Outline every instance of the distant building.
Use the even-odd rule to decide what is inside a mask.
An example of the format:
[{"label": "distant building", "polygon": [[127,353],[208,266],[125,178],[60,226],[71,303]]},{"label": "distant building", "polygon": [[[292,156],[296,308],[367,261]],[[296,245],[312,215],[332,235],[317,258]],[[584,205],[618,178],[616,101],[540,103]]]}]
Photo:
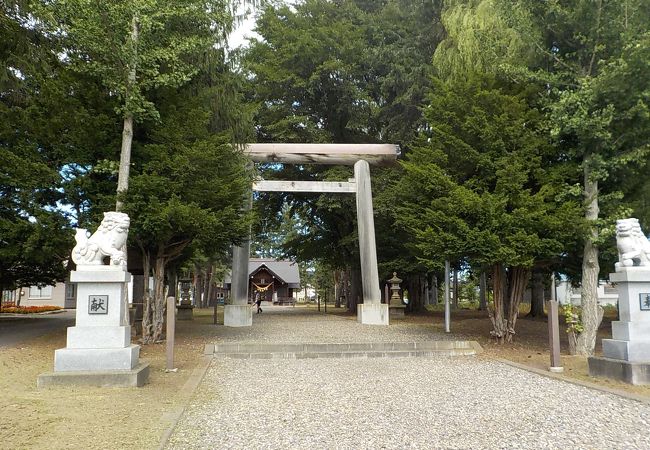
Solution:
[{"label": "distant building", "polygon": [[[556,299],[561,305],[572,304],[578,306],[581,304],[581,291],[580,287],[573,287],[569,281],[563,280],[557,283],[556,288]],[[606,281],[601,280],[597,288],[598,302],[601,305],[611,305],[616,306],[618,301],[617,287]],[[531,290],[529,287],[524,294],[524,303],[531,303]],[[544,299],[550,299],[550,292],[545,288],[544,295]]]},{"label": "distant building", "polygon": [[313,286],[308,285],[304,288],[296,291],[295,297],[298,303],[304,303],[308,302],[315,301],[316,297],[316,291]]},{"label": "distant building", "polygon": [[[248,301],[252,304],[258,297],[265,302],[270,302],[274,304],[293,304],[295,301],[294,293],[300,291],[300,277],[297,263],[292,261],[270,259],[266,258],[251,258],[249,261],[249,274]],[[231,290],[231,280],[228,276],[224,283],[225,289]]]},{"label": "distant building", "polygon": [[[572,287],[568,281],[562,281],[557,284],[557,300],[562,304],[567,304],[580,305],[581,301],[581,291],[580,287]],[[618,301],[618,292],[616,286],[613,285],[605,281],[601,281],[597,287],[598,303],[601,305],[612,305],[616,306]]]},{"label": "distant building", "polygon": [[41,287],[37,286],[26,287],[10,291],[4,291],[2,294],[2,300],[3,304],[12,303],[16,305],[19,301],[21,306],[58,306],[62,308],[76,308],[76,301],[77,291],[75,283],[64,282],[49,286],[45,286]]}]

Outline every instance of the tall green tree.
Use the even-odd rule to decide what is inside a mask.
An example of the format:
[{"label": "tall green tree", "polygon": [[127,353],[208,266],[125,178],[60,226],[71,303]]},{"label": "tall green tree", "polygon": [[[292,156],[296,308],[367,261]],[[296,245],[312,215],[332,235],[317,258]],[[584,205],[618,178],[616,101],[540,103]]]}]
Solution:
[{"label": "tall green tree", "polygon": [[[155,104],[147,95],[152,89],[163,87],[176,88],[190,80],[197,73],[196,60],[206,56],[211,46],[223,42],[231,29],[232,21],[228,1],[224,0],[179,2],[167,0],[125,0],[106,2],[95,2],[87,0],[61,0],[44,5],[54,14],[62,33],[66,36],[66,57],[77,70],[97,77],[118,99],[119,105],[115,111],[123,118],[123,124],[117,192],[124,192],[128,189],[134,122],[150,119],[159,120],[159,113]],[[121,201],[118,197],[116,209],[121,210]]]},{"label": "tall green tree", "polygon": [[404,177],[396,184],[396,190],[401,193],[403,202],[396,211],[395,220],[410,232],[416,249],[421,258],[433,264],[441,264],[444,259],[455,261],[467,258],[478,267],[491,267],[494,302],[490,314],[493,324],[493,334],[499,342],[510,341],[514,338],[519,306],[532,268],[537,260],[558,258],[563,250],[563,242],[573,235],[570,224],[576,223],[578,209],[576,203],[566,202],[559,204],[555,201],[563,186],[546,164],[552,152],[547,135],[544,117],[534,105],[535,91],[486,76],[475,75],[466,81],[437,82],[424,113],[428,126],[416,147],[403,163]]},{"label": "tall green tree", "polygon": [[[257,140],[265,142],[354,142],[358,143],[389,142],[400,143],[406,148],[418,129],[421,118],[420,106],[429,82],[431,56],[442,35],[439,17],[441,2],[421,2],[409,0],[327,2],[311,0],[297,4],[294,9],[286,6],[270,6],[263,11],[257,23],[257,31],[264,39],[253,42],[245,58],[245,67],[251,80],[251,99],[260,106],[255,120],[259,124]],[[288,202],[299,219],[296,232],[285,243],[286,250],[304,260],[320,259],[325,263],[320,267],[354,268],[354,280],[359,280],[354,198],[347,196],[327,195],[315,196],[301,195],[265,195],[257,202],[260,218],[279,217],[283,202]],[[352,176],[351,168],[297,167],[280,167],[276,165],[263,169],[264,178],[340,180]],[[375,179],[380,170],[373,168]]]},{"label": "tall green tree", "polygon": [[[588,225],[579,258],[582,263],[580,281],[582,285],[582,318],[584,329],[578,339],[578,352],[585,355],[593,354],[596,334],[603,313],[597,302],[597,288],[599,277],[607,274],[612,268],[608,263],[601,272],[602,245],[607,242],[607,247],[613,247],[613,242],[607,240],[614,220],[630,213],[626,201],[634,196],[634,183],[626,182],[645,161],[648,142],[647,129],[647,80],[637,62],[628,68],[629,62],[636,60],[634,48],[639,55],[647,44],[648,2],[643,0],[618,2],[577,0],[561,2],[521,2],[527,9],[532,20],[519,27],[520,33],[542,36],[536,45],[539,54],[536,65],[518,68],[520,73],[529,69],[527,76],[544,82],[547,88],[547,109],[558,154],[558,161],[574,163],[579,172],[585,219]],[[611,259],[612,251],[605,251],[607,259]]]},{"label": "tall green tree", "polygon": [[87,117],[88,109],[77,108],[83,91],[89,86],[86,81],[71,77],[58,57],[62,49],[60,39],[48,33],[46,23],[32,2],[12,2],[0,4],[0,60],[2,64],[0,75],[0,237],[0,289],[36,285],[52,284],[65,278],[65,263],[68,258],[72,243],[69,219],[58,207],[65,199],[62,172],[82,145],[83,138],[76,123]]},{"label": "tall green tree", "polygon": [[648,36],[647,25],[650,20],[650,3],[646,1],[598,2],[573,1],[565,5],[549,4],[548,19],[549,38],[554,39],[551,50],[554,54],[553,74],[559,79],[554,91],[554,102],[550,109],[554,125],[553,132],[563,149],[581,163],[585,216],[590,226],[584,242],[581,284],[582,284],[581,315],[584,331],[578,336],[577,353],[585,355],[593,354],[598,326],[602,317],[602,311],[598,305],[597,289],[600,271],[599,249],[603,241],[600,236],[603,206],[616,214],[623,212],[607,204],[608,200],[624,197],[623,183],[610,183],[626,171],[631,177],[630,163],[645,163],[650,142],[647,92],[650,86],[648,71]]},{"label": "tall green tree", "polygon": [[[200,76],[180,90],[162,89],[155,94],[162,122],[145,128],[136,142],[138,153],[129,191],[124,198],[124,210],[132,217],[129,237],[141,249],[145,276],[152,272],[154,278],[153,295],[145,285],[143,328],[143,342],[148,343],[155,342],[161,338],[166,296],[166,274],[171,267],[177,267],[192,256],[200,253],[206,255],[224,254],[233,242],[239,242],[248,232],[249,218],[241,212],[241,206],[252,181],[251,174],[246,171],[246,158],[232,143],[234,132],[221,122],[219,110],[214,108],[212,87],[227,84],[224,79],[230,76],[223,65],[221,78],[212,73],[216,66],[202,68],[212,74],[212,83],[206,83],[207,73]],[[237,105],[234,100],[230,106],[231,114]]]},{"label": "tall green tree", "polygon": [[[567,178],[569,187],[574,184],[569,179],[579,177],[583,199],[584,218],[589,226],[583,236],[582,263],[582,319],[585,330],[579,337],[578,351],[583,354],[593,354],[596,333],[602,313],[597,304],[597,288],[600,270],[599,249],[602,243],[600,232],[603,217],[609,221],[622,211],[611,200],[619,201],[627,194],[620,189],[626,184],[615,180],[631,176],[629,162],[643,162],[648,140],[645,132],[648,77],[639,70],[638,64],[628,68],[628,58],[635,60],[633,48],[639,55],[645,46],[649,6],[647,0],[628,0],[621,2],[578,0],[539,2],[525,0],[516,3],[500,0],[450,1],[442,18],[450,38],[440,46],[434,61],[443,75],[461,76],[464,71],[473,72],[475,66],[479,71],[525,82],[537,83],[546,89],[545,101],[557,152],[555,163],[574,165],[579,171]],[[497,25],[502,29],[502,33],[493,33]]]}]

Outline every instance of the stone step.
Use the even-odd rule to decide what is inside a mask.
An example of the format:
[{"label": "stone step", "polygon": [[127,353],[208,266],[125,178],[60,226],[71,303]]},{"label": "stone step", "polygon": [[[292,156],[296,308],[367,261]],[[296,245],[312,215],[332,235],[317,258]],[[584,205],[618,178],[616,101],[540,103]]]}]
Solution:
[{"label": "stone step", "polygon": [[207,344],[205,348],[205,354],[231,358],[246,359],[295,359],[318,358],[358,358],[381,357],[422,357],[445,356],[460,356],[475,355],[483,351],[481,347],[476,341],[425,341],[423,342],[396,342],[352,343],[291,344],[241,343]]}]

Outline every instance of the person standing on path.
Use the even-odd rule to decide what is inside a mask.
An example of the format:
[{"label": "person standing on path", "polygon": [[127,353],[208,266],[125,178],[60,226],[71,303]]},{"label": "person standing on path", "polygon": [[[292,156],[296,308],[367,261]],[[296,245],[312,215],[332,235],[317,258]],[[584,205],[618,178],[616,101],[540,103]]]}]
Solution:
[{"label": "person standing on path", "polygon": [[256,298],[255,303],[257,306],[257,312],[258,314],[262,312],[263,312],[261,306],[261,297],[259,293],[260,292],[256,293]]}]

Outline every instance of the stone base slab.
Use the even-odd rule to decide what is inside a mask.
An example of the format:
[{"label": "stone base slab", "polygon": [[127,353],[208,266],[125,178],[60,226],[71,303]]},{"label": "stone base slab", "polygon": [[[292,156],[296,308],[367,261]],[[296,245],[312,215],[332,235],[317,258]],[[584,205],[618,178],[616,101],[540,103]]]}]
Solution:
[{"label": "stone base slab", "polygon": [[226,305],[224,308],[224,325],[231,327],[243,327],[252,326],[252,308],[248,304],[244,305]]},{"label": "stone base slab", "polygon": [[90,371],[51,372],[39,375],[37,382],[37,387],[42,388],[53,386],[84,386],[107,387],[140,387],[147,383],[149,376],[149,363],[141,362],[131,370]]},{"label": "stone base slab", "polygon": [[599,377],[603,377],[623,381],[630,384],[637,385],[650,385],[650,362],[636,363],[600,357],[588,357],[589,372],[590,376]]},{"label": "stone base slab", "polygon": [[475,355],[483,352],[482,346],[475,341],[448,341],[399,342],[369,342],[347,343],[308,343],[304,344],[286,343],[228,343],[206,344],[203,354],[224,357],[247,358],[292,358],[331,357],[351,357],[388,356],[419,356],[435,354],[439,355],[456,356]]},{"label": "stone base slab", "polygon": [[389,325],[389,305],[378,303],[370,303],[368,304],[359,304],[357,307],[357,321],[362,324],[369,325]]},{"label": "stone base slab", "polygon": [[96,349],[80,348],[65,348],[56,350],[55,355],[54,372],[102,371],[122,370],[131,370],[135,368],[138,363],[140,346],[133,344],[127,347],[107,349],[103,348]]},{"label": "stone base slab", "polygon": [[603,354],[606,358],[638,363],[639,362],[646,362],[650,361],[650,341],[629,341],[613,339],[602,339]]},{"label": "stone base slab", "polygon": [[69,327],[67,330],[67,348],[83,349],[116,348],[124,348],[130,346],[131,330],[131,326],[98,326],[94,327]]},{"label": "stone base slab", "polygon": [[177,311],[176,320],[183,321],[189,320],[193,320],[193,312],[194,306],[190,305],[184,305],[182,304],[177,306]]}]

